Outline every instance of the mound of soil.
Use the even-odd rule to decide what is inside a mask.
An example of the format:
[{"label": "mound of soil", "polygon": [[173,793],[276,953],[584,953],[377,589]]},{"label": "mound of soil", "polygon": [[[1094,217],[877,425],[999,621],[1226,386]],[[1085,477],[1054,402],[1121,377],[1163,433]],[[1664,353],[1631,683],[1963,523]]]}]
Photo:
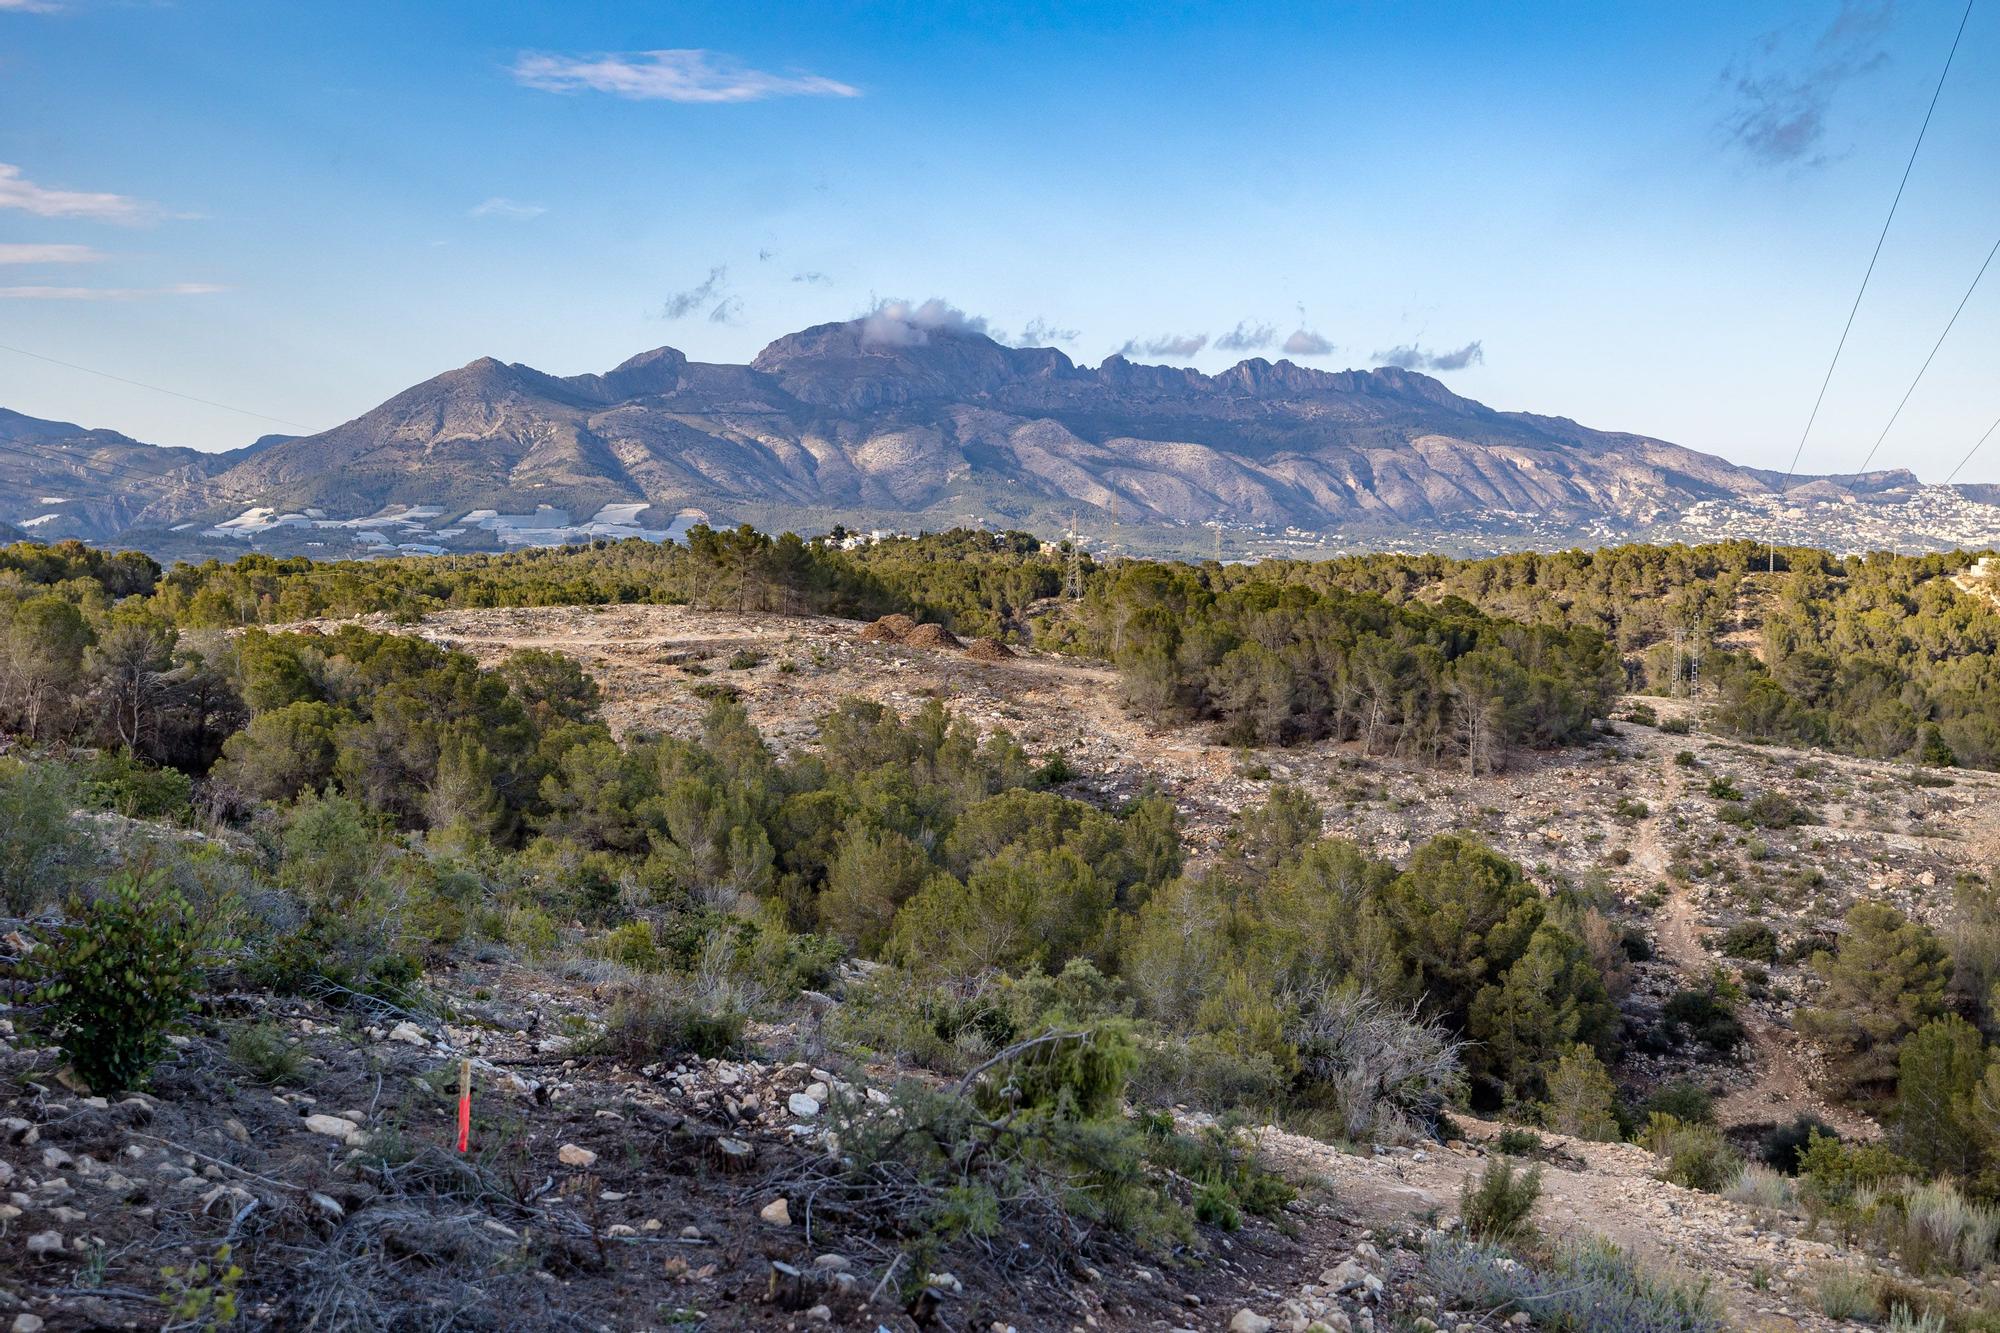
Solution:
[{"label": "mound of soil", "polygon": [[917,627],[916,622],[906,614],[894,613],[883,617],[863,628],[858,637],[864,641],[902,643]]},{"label": "mound of soil", "polygon": [[980,638],[967,645],[966,655],[974,660],[993,661],[1009,659],[1015,655],[1010,649],[998,640],[993,638]]},{"label": "mound of soil", "polygon": [[907,646],[921,648],[956,648],[960,646],[960,641],[942,626],[932,623],[928,623],[915,626],[901,641]]}]

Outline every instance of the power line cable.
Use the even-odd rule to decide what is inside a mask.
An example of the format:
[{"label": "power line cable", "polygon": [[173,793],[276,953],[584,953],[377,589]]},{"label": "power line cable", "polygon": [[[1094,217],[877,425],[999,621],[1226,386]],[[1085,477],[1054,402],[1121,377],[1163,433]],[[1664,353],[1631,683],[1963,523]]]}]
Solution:
[{"label": "power line cable", "polygon": [[1856,472],[1864,473],[1920,382],[1996,255],[2000,253],[2000,238],[1996,241],[1952,315],[1873,446]]},{"label": "power line cable", "polygon": [[1977,452],[1996,431],[2000,429],[2000,418],[1996,418],[1994,422],[1972,447],[1947,479],[1945,485],[1949,486]]},{"label": "power line cable", "polygon": [[125,377],[7,345],[0,345],[0,350],[121,383],[246,416],[311,432],[312,428],[297,422],[207,399]]},{"label": "power line cable", "polygon": [[[1912,171],[1973,8],[1974,0],[1967,0],[1966,6],[1943,68],[1874,249],[1805,428],[1779,491],[1781,500],[1793,477],[1835,371]],[[1775,566],[1775,543],[1771,555],[1773,570]]]}]

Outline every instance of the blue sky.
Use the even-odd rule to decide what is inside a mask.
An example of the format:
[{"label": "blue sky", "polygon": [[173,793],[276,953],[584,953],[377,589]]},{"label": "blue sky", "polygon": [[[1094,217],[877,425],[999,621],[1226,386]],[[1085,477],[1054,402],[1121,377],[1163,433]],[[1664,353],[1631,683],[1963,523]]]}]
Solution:
[{"label": "blue sky", "polygon": [[[1116,350],[1215,369],[1254,353],[1330,368],[1410,361],[1492,405],[1568,416],[1781,468],[1789,461],[1961,12],[1958,2],[1744,4],[786,5],[0,0],[0,343],[316,429],[356,415],[417,380],[487,353],[562,374],[600,369],[661,343],[707,360],[745,360],[776,335],[893,299],[945,299],[1015,339],[1034,331],[1089,364]],[[1858,467],[2000,230],[2000,3],[1977,7],[1801,470]],[[2000,271],[1978,290],[1877,458],[1939,481],[2000,411]],[[219,449],[283,426],[0,351],[0,406]],[[2000,480],[1999,444],[1960,479]]]}]

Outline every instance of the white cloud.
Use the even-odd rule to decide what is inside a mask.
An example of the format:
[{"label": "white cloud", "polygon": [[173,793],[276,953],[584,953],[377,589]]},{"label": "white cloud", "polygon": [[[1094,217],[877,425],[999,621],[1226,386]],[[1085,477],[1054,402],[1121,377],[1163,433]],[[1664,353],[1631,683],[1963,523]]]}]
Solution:
[{"label": "white cloud", "polygon": [[105,288],[62,286],[16,286],[0,287],[0,299],[15,300],[103,301],[127,301],[162,296],[211,294],[228,290],[220,285],[200,283],[180,283],[158,288]]},{"label": "white cloud", "polygon": [[161,217],[161,211],[155,204],[112,193],[69,191],[44,187],[26,179],[18,166],[0,162],[0,209],[14,209],[49,218],[77,218],[130,225],[149,223]]},{"label": "white cloud", "polygon": [[555,92],[598,91],[629,99],[711,104],[748,102],[788,96],[858,97],[861,90],[851,85],[809,73],[781,74],[747,68],[730,56],[699,49],[667,49],[626,53],[609,53],[580,57],[523,52],[512,67],[514,78],[525,86]]},{"label": "white cloud", "polygon": [[1185,335],[1165,335],[1150,339],[1130,339],[1118,351],[1119,355],[1128,357],[1137,354],[1183,359],[1191,358],[1209,344],[1207,333]]},{"label": "white cloud", "polygon": [[486,199],[469,210],[467,215],[474,218],[496,217],[512,220],[528,220],[541,216],[549,210],[543,205],[519,202],[504,197],[497,196]]},{"label": "white cloud", "polygon": [[1218,350],[1232,352],[1257,351],[1267,349],[1276,338],[1276,330],[1272,325],[1239,321],[1233,329],[1217,337],[1213,343]]},{"label": "white cloud", "polygon": [[97,262],[108,258],[105,254],[89,246],[77,244],[0,243],[0,265],[13,264],[59,264]]},{"label": "white cloud", "polygon": [[1055,325],[1043,317],[1035,317],[1023,330],[1019,338],[1011,341],[1014,346],[1026,348],[1052,346],[1056,344],[1073,344],[1080,336],[1080,330]]},{"label": "white cloud", "polygon": [[0,0],[0,12],[50,13],[58,10],[60,6],[52,0]]},{"label": "white cloud", "polygon": [[1289,355],[1308,356],[1325,356],[1336,350],[1335,345],[1316,331],[1301,327],[1288,336],[1282,347],[1283,352]]},{"label": "white cloud", "polygon": [[662,308],[661,317],[668,320],[676,320],[686,316],[723,293],[727,270],[725,266],[716,266],[710,270],[705,280],[689,288],[669,295]]},{"label": "white cloud", "polygon": [[927,344],[931,331],[940,331],[989,335],[988,323],[983,317],[970,315],[940,298],[932,298],[919,304],[901,300],[883,300],[860,321],[863,344],[902,346]]},{"label": "white cloud", "polygon": [[1475,340],[1459,348],[1441,351],[1432,351],[1415,344],[1403,345],[1374,353],[1377,364],[1421,371],[1455,371],[1484,362],[1483,344],[1482,340]]}]

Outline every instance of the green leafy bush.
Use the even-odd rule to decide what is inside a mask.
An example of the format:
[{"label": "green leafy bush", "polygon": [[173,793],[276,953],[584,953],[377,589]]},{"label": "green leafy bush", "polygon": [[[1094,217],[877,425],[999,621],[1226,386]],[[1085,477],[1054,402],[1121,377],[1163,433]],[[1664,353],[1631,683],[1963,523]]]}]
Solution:
[{"label": "green leafy bush", "polygon": [[1447,1306],[1504,1314],[1526,1312],[1535,1327],[1557,1333],[1722,1333],[1726,1326],[1721,1305],[1706,1283],[1688,1284],[1640,1267],[1623,1251],[1603,1240],[1565,1246],[1549,1257],[1530,1262],[1499,1245],[1441,1236],[1428,1243],[1420,1261],[1424,1285]]},{"label": "green leafy bush", "polygon": [[1519,1169],[1504,1155],[1491,1158],[1476,1181],[1468,1175],[1461,1189],[1460,1212],[1467,1234],[1474,1240],[1509,1242],[1526,1239],[1535,1233],[1530,1219],[1542,1191],[1542,1173],[1539,1164]]},{"label": "green leafy bush", "polygon": [[124,751],[107,751],[98,755],[84,771],[80,795],[87,804],[137,819],[186,819],[191,813],[193,782],[186,774],[174,769],[150,767]]},{"label": "green leafy bush", "polygon": [[1713,983],[1704,988],[1678,990],[1662,1007],[1662,1023],[1668,1026],[1681,1029],[1691,1038],[1719,1052],[1730,1052],[1745,1039],[1747,1034],[1736,1014],[1733,999],[1721,986]]},{"label": "green leafy bush", "polygon": [[1638,1107],[1642,1120],[1656,1113],[1664,1113],[1690,1124],[1709,1124],[1714,1118],[1714,1099],[1708,1090],[1693,1082],[1682,1080],[1655,1089]]},{"label": "green leafy bush", "polygon": [[1732,1183],[1741,1167],[1741,1160],[1714,1126],[1689,1124],[1669,1114],[1655,1112],[1639,1139],[1640,1144],[1663,1160],[1662,1179],[1687,1188],[1719,1193]]},{"label": "green leafy bush", "polygon": [[1720,941],[1721,952],[1728,957],[1769,963],[1777,960],[1780,943],[1775,932],[1769,925],[1759,922],[1744,922],[1731,927],[1723,935]]},{"label": "green leafy bush", "polygon": [[304,1064],[304,1049],[287,1037],[283,1027],[273,1021],[242,1024],[231,1031],[227,1041],[227,1050],[230,1060],[255,1082],[268,1085],[280,1085],[292,1082]]},{"label": "green leafy bush", "polygon": [[1837,1144],[1838,1136],[1831,1126],[1811,1115],[1801,1115],[1789,1124],[1775,1127],[1765,1135],[1759,1150],[1762,1162],[1787,1175],[1797,1175],[1801,1167],[1801,1156],[1815,1134]]},{"label": "green leafy bush", "polygon": [[26,764],[0,759],[0,903],[10,915],[24,916],[62,897],[81,882],[95,860],[95,848],[70,818],[78,796],[71,773],[61,765],[45,763]]},{"label": "green leafy bush", "polygon": [[623,989],[613,1000],[607,1012],[604,1028],[591,1045],[594,1051],[628,1064],[642,1065],[685,1053],[711,1059],[729,1054],[740,1045],[748,1016],[737,1010],[707,1011],[675,986],[655,981]]},{"label": "green leafy bush", "polygon": [[30,1003],[39,1007],[36,1023],[56,1041],[79,1076],[98,1092],[109,1094],[140,1086],[166,1050],[169,1030],[183,1020],[192,1005],[208,934],[181,897],[157,877],[127,873],[114,877],[97,897],[71,900],[65,924],[36,932],[36,946],[21,966],[34,985]]}]

